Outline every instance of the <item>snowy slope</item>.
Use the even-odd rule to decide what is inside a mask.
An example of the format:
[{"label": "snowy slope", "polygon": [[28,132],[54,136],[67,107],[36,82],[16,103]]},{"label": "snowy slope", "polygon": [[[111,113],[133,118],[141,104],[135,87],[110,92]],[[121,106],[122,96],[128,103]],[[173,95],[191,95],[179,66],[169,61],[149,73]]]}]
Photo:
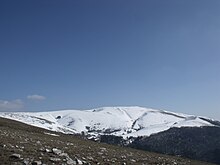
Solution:
[{"label": "snowy slope", "polygon": [[132,136],[136,137],[145,135],[146,136],[163,131],[167,130],[172,127],[192,127],[211,126],[215,126],[206,120],[201,119],[200,117],[165,111],[151,109],[140,107],[106,107],[102,108],[88,110],[64,110],[58,111],[23,113],[25,112],[13,113],[0,113],[0,117],[3,117],[19,121],[35,126],[55,131],[66,133],[81,133],[83,132],[95,136],[101,134],[107,134],[120,136],[127,137]]}]

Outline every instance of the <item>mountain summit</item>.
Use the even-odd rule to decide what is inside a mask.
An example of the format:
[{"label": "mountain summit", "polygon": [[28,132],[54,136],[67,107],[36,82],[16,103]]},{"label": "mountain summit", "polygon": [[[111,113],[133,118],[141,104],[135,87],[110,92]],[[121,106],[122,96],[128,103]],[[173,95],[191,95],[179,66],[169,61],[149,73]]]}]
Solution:
[{"label": "mountain summit", "polygon": [[28,112],[0,113],[1,117],[7,118],[19,121],[24,123],[43,128],[54,131],[71,134],[77,133],[81,133],[88,134],[93,136],[102,135],[110,135],[121,136],[125,138],[130,137],[147,136],[167,130],[174,127],[180,128],[181,127],[193,127],[212,126],[216,126],[216,121],[206,118],[192,115],[188,115],[179,113],[175,113],[167,111],[151,109],[142,107],[105,107],[101,108],[87,110],[66,110],[43,112]]}]

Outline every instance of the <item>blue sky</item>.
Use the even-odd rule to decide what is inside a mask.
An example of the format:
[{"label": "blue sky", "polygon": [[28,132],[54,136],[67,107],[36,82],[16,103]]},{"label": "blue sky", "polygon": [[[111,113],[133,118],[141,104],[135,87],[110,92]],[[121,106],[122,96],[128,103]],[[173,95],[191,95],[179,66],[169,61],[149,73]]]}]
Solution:
[{"label": "blue sky", "polygon": [[106,106],[128,106],[135,105],[211,117],[220,120],[220,15],[220,0],[186,0],[182,1],[174,0],[113,0],[109,1],[97,0],[64,0],[41,0],[37,1],[23,0],[0,0],[0,111],[40,111],[72,108],[77,109],[85,109]]}]

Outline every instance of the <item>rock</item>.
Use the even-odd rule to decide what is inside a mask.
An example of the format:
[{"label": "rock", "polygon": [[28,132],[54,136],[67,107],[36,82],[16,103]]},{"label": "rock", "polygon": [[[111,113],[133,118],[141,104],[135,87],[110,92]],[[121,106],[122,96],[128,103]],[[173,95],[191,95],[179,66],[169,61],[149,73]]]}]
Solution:
[{"label": "rock", "polygon": [[66,163],[68,164],[66,165],[76,165],[78,163],[70,158],[68,158]]},{"label": "rock", "polygon": [[69,146],[70,145],[75,145],[73,143],[69,143],[69,142],[65,145]]},{"label": "rock", "polygon": [[48,153],[52,151],[49,149],[45,149],[45,151]]},{"label": "rock", "polygon": [[91,156],[87,156],[87,159],[89,160],[93,160],[95,159]]},{"label": "rock", "polygon": [[24,161],[23,164],[25,165],[29,165],[29,161]]},{"label": "rock", "polygon": [[126,156],[124,155],[121,156],[122,159],[126,159]]},{"label": "rock", "polygon": [[68,157],[70,156],[66,153],[62,153],[60,154],[59,155],[59,156]]},{"label": "rock", "polygon": [[62,160],[59,158],[50,157],[49,160],[53,162],[60,162]]},{"label": "rock", "polygon": [[25,165],[29,165],[30,163],[29,158],[25,158],[27,159],[24,159],[23,164]]},{"label": "rock", "polygon": [[108,150],[106,148],[102,147],[100,149],[102,152],[106,152]]},{"label": "rock", "polygon": [[21,159],[21,155],[19,154],[14,153],[15,154],[13,154],[9,157],[12,159]]},{"label": "rock", "polygon": [[59,155],[63,152],[62,151],[56,148],[53,148],[52,151],[54,154]]},{"label": "rock", "polygon": [[1,144],[0,146],[3,148],[7,147],[6,146],[5,144]]},{"label": "rock", "polygon": [[88,165],[88,164],[86,161],[82,161],[82,162],[84,165]]},{"label": "rock", "polygon": [[105,153],[101,152],[97,152],[98,155],[103,155]]},{"label": "rock", "polygon": [[80,159],[76,159],[77,164],[82,165],[83,163]]},{"label": "rock", "polygon": [[134,163],[137,161],[133,159],[129,160]]}]

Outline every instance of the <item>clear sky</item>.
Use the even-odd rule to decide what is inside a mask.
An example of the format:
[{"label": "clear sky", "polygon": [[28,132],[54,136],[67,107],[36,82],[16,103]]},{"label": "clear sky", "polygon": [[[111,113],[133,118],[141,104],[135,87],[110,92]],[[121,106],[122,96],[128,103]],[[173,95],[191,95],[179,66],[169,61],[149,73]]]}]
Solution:
[{"label": "clear sky", "polygon": [[73,109],[85,109],[106,106],[128,106],[135,105],[211,117],[220,120],[220,0],[214,0],[103,0],[0,0],[0,111],[40,111],[72,108]]}]

